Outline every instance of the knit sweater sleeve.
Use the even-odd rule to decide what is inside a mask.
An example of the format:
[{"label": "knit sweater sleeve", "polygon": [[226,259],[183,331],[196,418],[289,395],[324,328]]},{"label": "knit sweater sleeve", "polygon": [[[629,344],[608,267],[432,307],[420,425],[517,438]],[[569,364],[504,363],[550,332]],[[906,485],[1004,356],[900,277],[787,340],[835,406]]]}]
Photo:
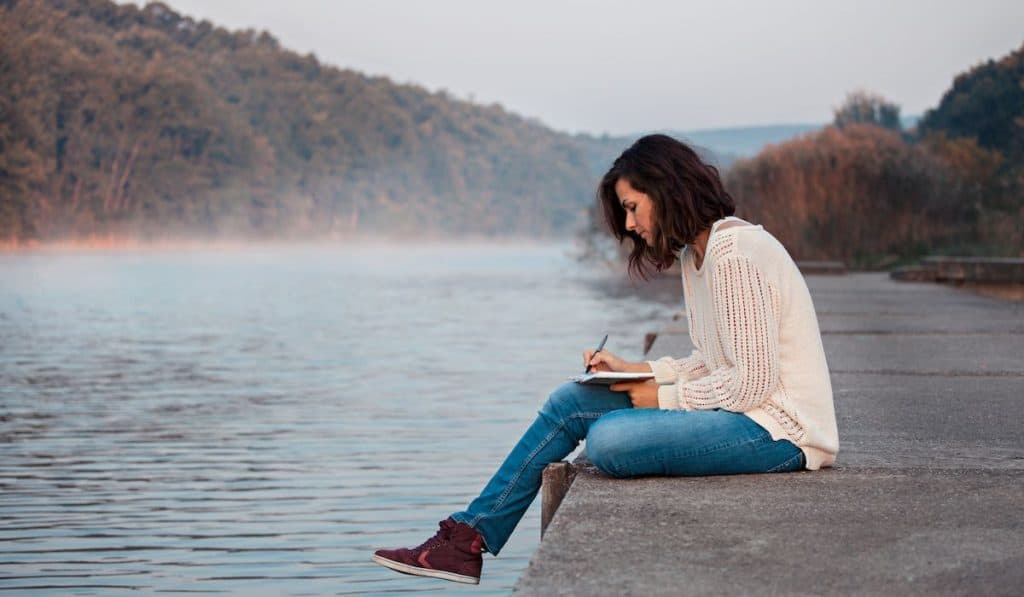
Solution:
[{"label": "knit sweater sleeve", "polygon": [[699,378],[709,373],[703,355],[696,348],[688,357],[677,359],[667,356],[654,361],[646,361],[655,375],[655,382],[662,385],[676,383]]},{"label": "knit sweater sleeve", "polygon": [[659,387],[659,406],[664,409],[679,409],[702,410],[719,408],[735,412],[745,412],[760,406],[776,387],[779,377],[778,331],[780,315],[778,301],[763,272],[744,255],[728,256],[716,264],[712,271],[712,304],[714,324],[721,339],[726,364],[712,370],[704,377]]}]

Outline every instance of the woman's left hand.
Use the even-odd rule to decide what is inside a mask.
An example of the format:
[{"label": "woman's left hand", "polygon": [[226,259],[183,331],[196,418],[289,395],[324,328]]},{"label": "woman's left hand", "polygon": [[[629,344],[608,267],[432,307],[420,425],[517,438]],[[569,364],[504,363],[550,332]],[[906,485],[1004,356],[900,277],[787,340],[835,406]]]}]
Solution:
[{"label": "woman's left hand", "polygon": [[658,391],[659,385],[652,380],[647,380],[639,382],[622,382],[610,385],[609,390],[628,393],[631,401],[634,408],[659,408]]}]

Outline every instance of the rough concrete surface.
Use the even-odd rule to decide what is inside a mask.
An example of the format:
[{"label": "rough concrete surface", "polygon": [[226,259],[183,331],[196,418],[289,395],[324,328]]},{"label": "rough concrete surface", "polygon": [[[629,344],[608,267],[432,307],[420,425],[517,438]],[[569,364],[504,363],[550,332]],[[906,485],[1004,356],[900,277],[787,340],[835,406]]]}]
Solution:
[{"label": "rough concrete surface", "polygon": [[[891,282],[884,274],[854,274],[840,277],[809,277],[831,370],[841,445],[836,467],[828,471],[724,477],[611,480],[590,467],[580,471],[516,589],[523,595],[719,595],[723,594],[1014,595],[1024,594],[1024,305],[982,297],[941,285]],[[691,346],[683,322],[674,322],[655,342],[650,356],[688,353]]]}]

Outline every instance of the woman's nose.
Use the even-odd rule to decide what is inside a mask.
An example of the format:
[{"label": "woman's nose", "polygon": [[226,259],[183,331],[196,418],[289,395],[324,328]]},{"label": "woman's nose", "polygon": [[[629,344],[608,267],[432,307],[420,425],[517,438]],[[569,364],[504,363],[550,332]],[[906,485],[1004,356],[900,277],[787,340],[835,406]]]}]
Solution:
[{"label": "woman's nose", "polygon": [[625,226],[626,230],[631,231],[635,229],[635,222],[633,217],[631,213],[627,212],[625,220]]}]

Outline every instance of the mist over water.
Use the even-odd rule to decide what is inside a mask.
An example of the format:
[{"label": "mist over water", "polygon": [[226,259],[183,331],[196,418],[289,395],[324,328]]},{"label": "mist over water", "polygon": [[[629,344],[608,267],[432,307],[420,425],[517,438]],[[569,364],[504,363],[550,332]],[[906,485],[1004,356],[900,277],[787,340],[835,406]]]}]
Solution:
[{"label": "mist over water", "polygon": [[480,589],[395,574],[368,561],[374,548],[416,545],[435,531],[437,521],[468,504],[519,437],[550,390],[580,368],[580,352],[610,332],[609,349],[637,359],[643,338],[671,309],[633,296],[614,297],[602,289],[605,280],[567,257],[567,245],[253,247],[230,250],[0,254],[0,588],[21,591],[34,587],[53,593],[110,594],[131,591],[218,591],[252,594],[374,594],[403,590],[505,595],[526,565],[539,539],[539,499],[499,558],[487,556]]}]

